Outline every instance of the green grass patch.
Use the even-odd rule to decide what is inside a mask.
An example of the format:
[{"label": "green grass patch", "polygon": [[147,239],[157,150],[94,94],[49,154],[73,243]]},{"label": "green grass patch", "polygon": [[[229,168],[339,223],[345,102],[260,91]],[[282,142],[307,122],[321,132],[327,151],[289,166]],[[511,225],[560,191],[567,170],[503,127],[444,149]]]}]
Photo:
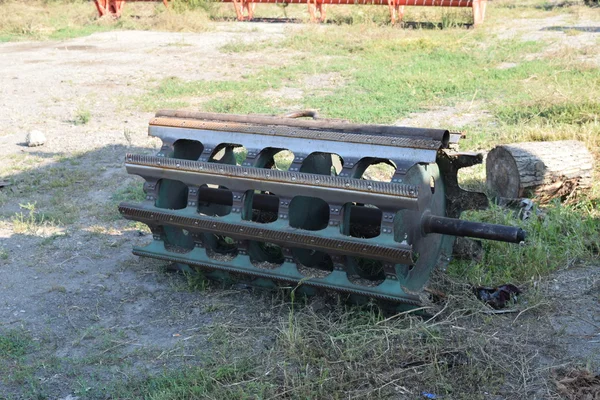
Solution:
[{"label": "green grass patch", "polygon": [[0,261],[4,261],[8,260],[9,256],[9,254],[7,250],[3,248],[0,248]]},{"label": "green grass patch", "polygon": [[[387,319],[377,311],[354,308],[350,310],[337,306],[325,312],[315,313],[311,307],[293,306],[278,314],[278,320],[265,325],[231,324],[206,327],[211,336],[212,351],[200,365],[190,365],[119,385],[110,393],[113,397],[126,399],[141,398],[157,400],[176,399],[194,399],[287,398],[291,399],[382,398],[420,398],[423,391],[454,399],[483,399],[491,393],[502,397],[502,384],[506,378],[513,378],[524,372],[537,373],[521,368],[497,368],[510,359],[526,360],[531,352],[517,342],[508,347],[504,341],[488,341],[485,325],[477,314],[469,313],[468,318],[455,313],[447,320],[434,322],[412,317]],[[484,327],[475,334],[466,335],[463,330],[474,318]],[[256,342],[256,334],[268,342],[267,347]],[[485,381],[485,394],[480,389]]]},{"label": "green grass patch", "polygon": [[86,124],[90,121],[91,117],[91,112],[86,108],[81,107],[76,110],[75,116],[72,122],[76,125],[84,125]]},{"label": "green grass patch", "polygon": [[[38,350],[39,346],[25,330],[12,329],[14,330],[0,331],[0,383],[5,387],[10,384],[23,387],[23,394],[28,398],[38,398],[34,395],[40,392],[38,390],[40,383],[34,377],[36,366],[27,358],[34,352]],[[2,393],[2,395],[10,395],[10,393]]]},{"label": "green grass patch", "polygon": [[[271,386],[269,382],[262,382],[256,379],[257,375],[256,361],[249,358],[242,358],[238,360],[233,360],[228,363],[215,363],[202,367],[185,367],[176,372],[167,372],[135,382],[119,391],[128,398],[143,398],[151,400],[192,399],[215,398],[221,399],[264,398],[270,391]],[[243,381],[250,381],[246,385]]]},{"label": "green grass patch", "polygon": [[42,227],[54,224],[54,221],[50,219],[47,215],[36,210],[36,203],[28,203],[26,204],[18,204],[24,211],[18,212],[11,218],[14,232],[20,234],[34,234]]},{"label": "green grass patch", "polygon": [[[209,97],[202,105],[204,110],[236,113],[280,111],[282,107],[295,105],[306,108],[315,108],[328,117],[349,119],[356,122],[379,123],[390,123],[410,113],[432,106],[452,105],[472,99],[485,100],[499,119],[519,119],[506,104],[517,104],[521,113],[523,102],[530,102],[532,115],[539,113],[534,96],[523,82],[535,78],[532,88],[545,87],[560,89],[563,95],[574,94],[582,109],[556,106],[549,116],[581,112],[580,121],[593,120],[595,102],[580,95],[591,85],[596,87],[600,77],[598,69],[574,68],[562,71],[561,61],[543,59],[528,61],[524,56],[540,52],[546,46],[543,42],[523,41],[519,39],[499,40],[486,40],[486,51],[481,52],[482,33],[466,33],[462,30],[400,32],[386,28],[373,27],[373,32],[366,32],[354,26],[329,27],[326,36],[321,28],[307,28],[279,42],[259,43],[258,47],[292,50],[305,54],[280,67],[269,67],[235,81],[197,81],[185,82],[175,78],[166,79],[139,101],[145,110],[155,109],[178,100],[185,102],[185,97]],[[307,95],[299,102],[284,102],[264,96],[267,90],[289,87],[307,90],[303,84],[303,78],[332,72],[340,73],[346,82],[344,86],[323,94]],[[516,63],[515,68],[497,69],[497,65],[507,62]],[[238,45],[227,45],[225,51],[243,51]]]},{"label": "green grass patch", "polygon": [[561,124],[582,125],[592,123],[600,123],[600,101],[594,102],[590,101],[574,102],[565,102],[551,104],[553,103],[534,102],[528,105],[524,104],[499,106],[496,113],[498,119],[508,124],[515,125],[522,123],[532,123],[549,124],[547,123]]},{"label": "green grass patch", "polygon": [[124,201],[133,202],[140,202],[146,200],[146,195],[143,190],[143,186],[140,182],[135,182],[116,190],[111,197],[111,200],[118,202],[126,202]]},{"label": "green grass patch", "polygon": [[19,330],[9,330],[4,332],[0,332],[0,360],[16,359],[24,356],[34,349],[34,346],[31,337],[26,332]]},{"label": "green grass patch", "polygon": [[518,226],[526,230],[528,236],[525,244],[520,245],[491,241],[482,241],[485,251],[483,259],[479,262],[473,261],[453,261],[448,268],[449,274],[475,284],[495,285],[507,282],[525,283],[531,280],[536,280],[559,268],[564,268],[599,259],[600,227],[598,208],[598,201],[583,201],[575,205],[563,205],[557,202],[542,210],[537,207],[529,219],[522,221],[516,216],[517,212],[511,213],[504,208],[494,207],[484,211],[466,213],[465,218],[477,221]]},{"label": "green grass patch", "polygon": [[49,39],[54,40],[63,40],[75,38],[84,36],[88,36],[94,33],[110,31],[112,27],[108,25],[91,24],[87,25],[74,27],[69,26],[57,29],[48,36]]}]

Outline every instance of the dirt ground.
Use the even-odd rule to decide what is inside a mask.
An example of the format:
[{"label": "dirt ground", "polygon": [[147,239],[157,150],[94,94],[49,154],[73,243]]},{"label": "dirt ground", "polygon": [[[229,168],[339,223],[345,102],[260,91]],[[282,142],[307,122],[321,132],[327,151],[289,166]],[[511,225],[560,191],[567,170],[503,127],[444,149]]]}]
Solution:
[{"label": "dirt ground", "polygon": [[[58,400],[74,394],[84,398],[87,387],[109,379],[121,379],[132,371],[154,371],[200,359],[199,352],[210,347],[209,334],[200,328],[220,323],[275,325],[271,298],[242,288],[190,291],[184,277],[164,272],[164,264],[131,256],[131,246],[148,242],[151,238],[143,228],[119,219],[114,194],[142,181],[127,175],[123,165],[125,152],[154,153],[160,143],[145,136],[150,113],[139,112],[128,106],[132,96],[145,92],[151,83],[173,75],[183,79],[229,79],[265,65],[275,65],[285,61],[285,54],[221,53],[218,48],[230,42],[252,40],[286,36],[296,28],[287,25],[221,23],[215,31],[202,34],[128,31],[99,33],[62,42],[25,42],[0,44],[0,169],[16,182],[37,182],[35,191],[20,183],[1,189],[19,194],[1,204],[0,237],[0,290],[0,331],[20,329],[28,332],[45,347],[50,346],[59,359],[96,360],[82,363],[83,377],[64,368],[57,373],[37,372],[40,381]],[[600,268],[569,268],[539,282],[540,294],[550,312],[531,316],[527,312],[499,317],[511,327],[498,333],[539,332],[542,339],[530,344],[539,358],[540,369],[572,362],[600,371]],[[18,231],[13,217],[17,212],[27,213],[20,205],[36,203],[36,210],[73,220],[67,224],[33,224]],[[49,140],[44,146],[30,148],[23,145],[27,132],[34,129],[44,132]],[[468,105],[456,110],[443,109],[438,118],[446,119],[461,114],[471,121],[479,118]],[[129,364],[127,371],[117,367],[105,368],[101,358],[114,353]],[[533,29],[529,20],[519,25],[520,30],[530,29],[536,35],[566,36],[558,31]],[[90,110],[89,123],[78,125],[73,123],[81,109]],[[0,378],[0,392],[26,396],[24,389],[9,388]],[[258,346],[272,339],[269,334],[255,338]],[[555,27],[565,22],[551,20],[546,25]],[[595,34],[584,32],[574,38]],[[430,111],[425,118],[434,121]]]}]

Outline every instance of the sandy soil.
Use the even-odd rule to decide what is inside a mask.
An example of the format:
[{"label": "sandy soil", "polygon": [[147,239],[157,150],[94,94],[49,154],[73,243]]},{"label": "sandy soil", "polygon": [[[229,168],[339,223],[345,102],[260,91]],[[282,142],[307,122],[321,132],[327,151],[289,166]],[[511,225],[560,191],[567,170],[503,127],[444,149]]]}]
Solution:
[{"label": "sandy soil", "polygon": [[[7,257],[0,260],[0,330],[24,329],[32,333],[34,340],[54,345],[56,356],[77,359],[123,352],[125,359],[138,360],[136,354],[145,349],[153,354],[145,358],[139,369],[160,369],[167,363],[180,363],[189,348],[194,354],[207,346],[205,334],[197,334],[198,329],[219,320],[228,321],[234,313],[238,321],[255,317],[270,306],[270,301],[245,290],[223,291],[209,295],[202,292],[190,292],[183,277],[164,273],[164,264],[138,259],[131,254],[131,246],[149,242],[149,236],[125,221],[108,222],[116,204],[111,198],[114,192],[142,181],[128,175],[122,165],[126,151],[154,153],[158,142],[147,137],[147,124],[152,114],[129,111],[122,103],[148,87],[150,83],[171,76],[187,79],[232,79],[255,68],[281,63],[286,58],[274,52],[271,56],[248,54],[225,55],[218,50],[227,43],[248,40],[247,30],[254,30],[252,40],[283,37],[288,27],[274,24],[223,24],[214,33],[192,34],[124,31],[101,33],[64,42],[23,42],[0,44],[0,169],[17,184],[1,189],[19,194],[1,206],[0,249]],[[10,216],[20,210],[19,204],[34,203],[42,214],[56,207],[54,187],[66,172],[81,175],[67,190],[61,190],[59,201],[73,207],[77,215],[74,224],[37,226],[33,232],[15,233]],[[56,398],[73,393],[73,380],[60,372],[40,377]],[[33,128],[46,133],[47,143],[41,147],[24,147],[27,132]],[[91,111],[90,122],[76,126],[73,121],[80,107]],[[36,178],[45,190],[33,190],[24,183]],[[94,372],[118,378],[121,372],[98,369]],[[9,392],[0,378],[0,394]],[[107,340],[114,349],[106,351]],[[56,170],[67,165],[68,172]]]},{"label": "sandy soil", "polygon": [[[190,292],[181,276],[163,273],[163,263],[139,259],[130,254],[132,246],[150,241],[147,232],[115,216],[113,194],[139,180],[126,174],[122,161],[126,152],[153,153],[159,143],[146,137],[146,127],[151,114],[129,111],[126,100],[148,88],[149,83],[172,75],[184,79],[231,79],[253,68],[285,62],[285,54],[223,54],[218,48],[229,42],[247,40],[251,28],[253,40],[285,36],[291,27],[277,24],[221,24],[216,32],[193,34],[146,32],[109,32],[61,42],[0,43],[0,168],[18,184],[1,190],[19,193],[1,206],[0,248],[7,256],[0,259],[0,330],[25,329],[38,341],[53,346],[56,356],[74,359],[116,353],[141,371],[177,365],[189,356],[210,347],[207,333],[197,333],[203,327],[233,319],[242,324],[247,320],[267,325],[274,323],[270,298],[243,289]],[[507,320],[516,332],[536,330],[551,341],[532,344],[549,366],[575,359],[600,365],[599,268],[565,270],[539,284],[553,313],[532,319],[526,313]],[[37,202],[37,210],[50,212],[54,206],[74,206],[75,222],[62,226],[44,226],[18,234],[10,218],[27,202]],[[422,121],[455,121],[455,126],[483,118],[472,110],[483,108],[468,102],[464,107],[424,115]],[[65,372],[41,373],[40,378],[57,399],[73,393],[76,378]],[[31,128],[43,131],[49,139],[43,147],[24,148],[25,135]],[[90,364],[84,368],[103,379],[118,379],[124,371]],[[78,174],[56,205],[54,181]],[[72,124],[78,109],[90,109],[90,123],[83,125]],[[18,182],[31,182],[33,178],[44,189],[34,190]],[[273,96],[301,96],[282,90]],[[336,75],[321,78],[337,84]],[[7,391],[0,379],[0,393]],[[256,337],[257,346],[266,338]],[[549,35],[565,34],[547,30]],[[552,27],[560,22],[550,21]]]}]

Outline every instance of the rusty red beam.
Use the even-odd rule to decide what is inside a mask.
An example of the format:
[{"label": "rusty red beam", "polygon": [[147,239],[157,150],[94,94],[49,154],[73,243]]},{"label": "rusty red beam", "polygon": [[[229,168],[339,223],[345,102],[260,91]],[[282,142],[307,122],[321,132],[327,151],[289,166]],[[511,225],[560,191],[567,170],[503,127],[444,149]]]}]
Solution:
[{"label": "rusty red beam", "polygon": [[[220,0],[220,1],[233,3],[235,8],[238,20],[252,20],[255,5],[259,3],[272,4],[307,4],[311,21],[317,21],[316,12],[320,13],[319,21],[324,21],[326,17],[325,9],[327,5],[387,5],[389,9],[392,23],[402,20],[405,6],[446,7],[467,7],[472,8],[474,25],[481,24],[484,20],[486,4],[487,0]],[[246,10],[247,15],[244,15],[244,10]]]},{"label": "rusty red beam", "polygon": [[[486,6],[487,0],[215,0],[218,1],[233,3],[237,16],[237,20],[252,20],[255,7],[258,3],[269,4],[307,4],[311,21],[319,20],[323,22],[326,18],[326,5],[388,5],[392,23],[402,20],[405,6],[444,7],[467,7],[472,8],[474,25],[481,24],[484,20]],[[110,15],[118,19],[122,12],[125,0],[93,0],[96,6],[100,16]],[[162,1],[166,7],[168,0],[129,0],[127,1],[150,2],[155,2]],[[316,17],[317,11],[320,15],[319,18]]]},{"label": "rusty red beam", "polygon": [[[401,6],[430,6],[453,7],[472,7],[473,0],[397,0],[395,3]],[[330,5],[388,5],[388,0],[316,0],[316,3]],[[272,4],[308,4],[315,3],[315,0],[249,0],[248,3],[254,3],[259,4],[263,3]],[[223,2],[237,2],[233,0],[220,0]]]},{"label": "rusty red beam", "polygon": [[[107,15],[109,15],[116,18],[120,17],[126,0],[94,0],[95,5],[98,11],[100,17]],[[168,6],[167,0],[127,0],[130,2],[155,2],[162,1],[165,6]]]}]

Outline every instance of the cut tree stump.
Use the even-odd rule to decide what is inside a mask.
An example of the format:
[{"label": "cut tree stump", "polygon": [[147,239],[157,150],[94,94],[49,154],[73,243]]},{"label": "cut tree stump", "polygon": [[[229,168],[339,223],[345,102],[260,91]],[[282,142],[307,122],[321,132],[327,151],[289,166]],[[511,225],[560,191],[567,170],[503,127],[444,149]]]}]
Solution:
[{"label": "cut tree stump", "polygon": [[592,185],[593,165],[593,157],[582,142],[576,141],[556,141],[554,142],[526,142],[497,146],[488,153],[486,161],[486,178],[489,191],[494,196],[508,198],[515,198],[537,196],[540,202],[546,202],[554,198],[564,198],[572,194],[575,190],[588,188]]}]

